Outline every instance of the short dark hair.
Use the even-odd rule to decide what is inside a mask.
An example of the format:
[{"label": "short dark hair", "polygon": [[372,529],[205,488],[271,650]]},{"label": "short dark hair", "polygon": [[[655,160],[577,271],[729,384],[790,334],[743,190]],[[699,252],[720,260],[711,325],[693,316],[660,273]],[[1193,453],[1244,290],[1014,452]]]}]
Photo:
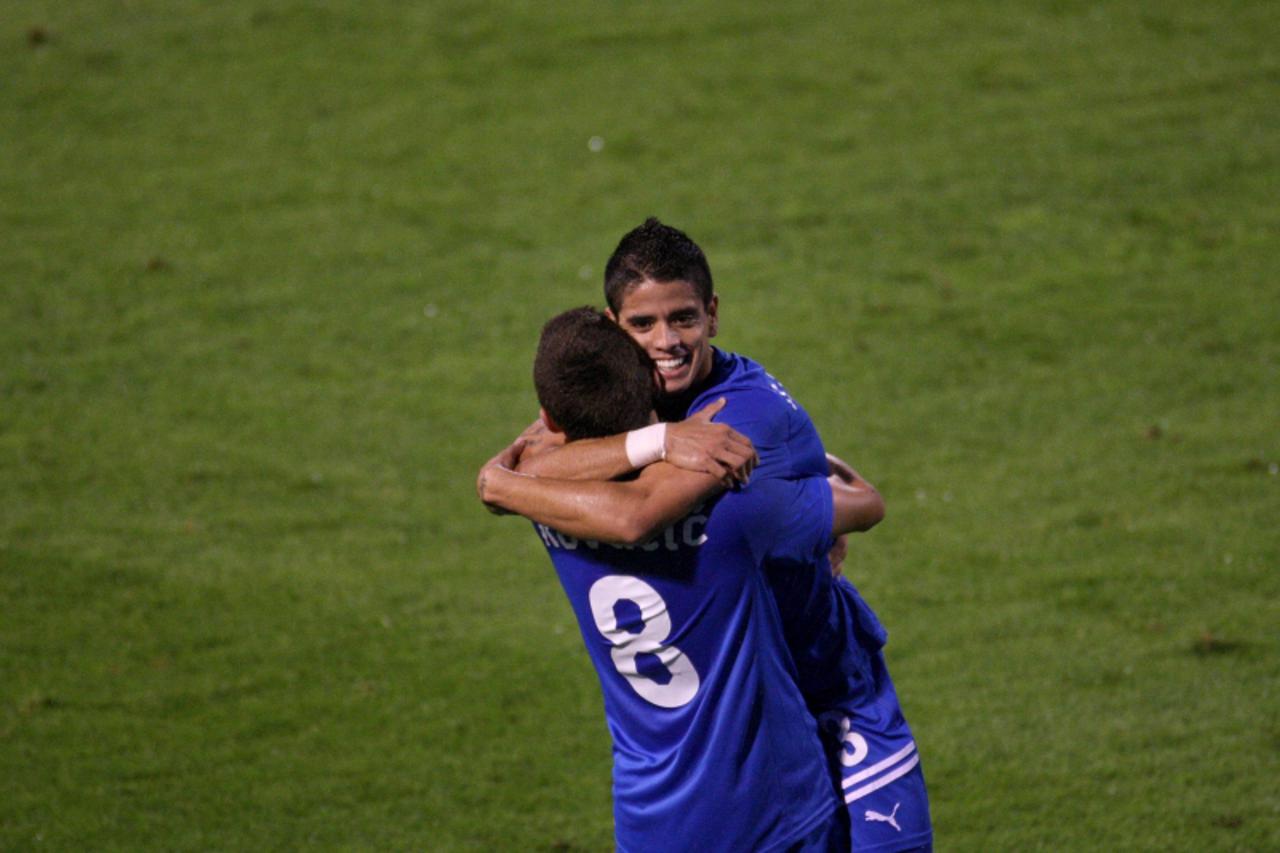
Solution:
[{"label": "short dark hair", "polygon": [[564,312],[549,320],[543,327],[534,363],[533,378],[540,404],[571,440],[613,435],[648,425],[658,394],[653,362],[644,350],[622,329],[598,309],[583,307]]},{"label": "short dark hair", "polygon": [[662,223],[654,217],[649,217],[644,223],[626,234],[615,249],[606,266],[604,287],[606,300],[611,310],[616,314],[620,311],[624,295],[631,286],[646,279],[659,282],[686,281],[693,285],[704,305],[709,306],[714,292],[711,272],[703,251],[684,232]]}]

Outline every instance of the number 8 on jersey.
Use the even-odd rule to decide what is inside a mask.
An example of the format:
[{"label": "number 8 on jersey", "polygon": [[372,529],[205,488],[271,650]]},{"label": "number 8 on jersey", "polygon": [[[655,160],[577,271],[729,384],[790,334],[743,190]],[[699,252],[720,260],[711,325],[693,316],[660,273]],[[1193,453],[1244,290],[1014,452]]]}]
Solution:
[{"label": "number 8 on jersey", "polygon": [[[616,669],[642,698],[659,707],[678,708],[691,701],[699,690],[700,678],[690,659],[677,647],[664,644],[672,632],[672,624],[665,600],[652,586],[637,578],[625,575],[608,575],[597,580],[589,590],[589,603],[597,629],[612,644],[611,657]],[[641,655],[654,656],[671,676],[664,684],[640,672],[637,658]],[[623,625],[616,608],[621,601],[630,601],[639,609],[640,629],[638,633]]]}]

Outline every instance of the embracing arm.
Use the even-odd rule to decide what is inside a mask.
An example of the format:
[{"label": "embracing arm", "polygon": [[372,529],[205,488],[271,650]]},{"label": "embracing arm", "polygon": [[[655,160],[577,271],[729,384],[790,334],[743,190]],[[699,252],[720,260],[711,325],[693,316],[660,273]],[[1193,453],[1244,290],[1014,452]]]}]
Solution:
[{"label": "embracing arm", "polygon": [[572,536],[628,545],[644,543],[688,513],[699,503],[722,488],[721,481],[711,475],[687,471],[664,463],[657,463],[644,469],[635,480],[620,482],[573,481],[531,476],[513,471],[504,465],[501,454],[482,468],[477,487],[481,500],[491,507],[519,514]]},{"label": "embracing arm", "polygon": [[526,443],[517,470],[530,475],[571,480],[608,480],[634,470],[625,452],[625,434],[602,438],[581,440],[566,446],[564,433],[552,431],[540,417],[518,437]]},{"label": "embracing arm", "polygon": [[883,519],[885,514],[884,501],[874,487],[844,461],[828,453],[827,457],[831,476],[827,479],[832,490],[833,504],[833,534],[837,536],[852,532],[861,532],[871,529]]},{"label": "embracing arm", "polygon": [[[724,408],[725,400],[721,398],[683,421],[666,425],[662,459],[689,471],[705,473],[724,480],[726,485],[746,480],[758,459],[750,440],[725,424],[713,423],[711,419]],[[553,432],[540,417],[519,437],[526,443],[517,471],[537,476],[568,480],[608,480],[637,470],[627,454],[626,434],[590,439],[583,439],[566,444],[562,433]]]}]

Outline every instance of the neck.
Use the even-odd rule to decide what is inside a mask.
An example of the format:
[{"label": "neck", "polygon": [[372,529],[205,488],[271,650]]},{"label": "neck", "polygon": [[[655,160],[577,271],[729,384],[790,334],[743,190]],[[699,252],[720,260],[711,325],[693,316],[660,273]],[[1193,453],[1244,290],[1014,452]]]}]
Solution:
[{"label": "neck", "polygon": [[682,393],[661,398],[657,403],[656,408],[660,421],[667,422],[672,422],[684,419],[689,405],[698,393],[693,387]]}]

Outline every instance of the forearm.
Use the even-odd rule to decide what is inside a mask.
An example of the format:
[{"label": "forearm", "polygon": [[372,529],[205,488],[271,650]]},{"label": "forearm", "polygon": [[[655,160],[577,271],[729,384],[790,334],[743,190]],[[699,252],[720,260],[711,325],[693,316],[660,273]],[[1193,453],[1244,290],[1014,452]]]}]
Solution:
[{"label": "forearm", "polygon": [[864,478],[845,461],[829,453],[827,455],[831,475],[828,479],[832,492],[833,502],[833,534],[838,535],[869,530],[885,517],[885,503],[873,485]]},{"label": "forearm", "polygon": [[627,456],[625,434],[595,439],[585,439],[554,447],[550,447],[537,455],[527,454],[521,460],[518,469],[521,473],[560,480],[591,481],[610,480],[635,470]]},{"label": "forearm", "polygon": [[488,473],[483,492],[484,501],[573,536],[623,544],[634,544],[645,539],[653,526],[661,521],[647,514],[643,505],[644,494],[632,483],[574,481],[529,476],[495,468]]},{"label": "forearm", "polygon": [[618,482],[573,481],[524,476],[491,464],[484,469],[478,486],[484,503],[519,514],[573,536],[623,544],[637,544],[645,542],[692,511],[694,507],[723,487],[714,476],[686,471],[663,462],[647,467],[635,480]]},{"label": "forearm", "polygon": [[615,436],[579,440],[566,444],[562,433],[552,431],[540,417],[520,437],[525,446],[516,470],[538,476],[572,480],[609,480],[639,470],[660,459],[691,472],[709,474],[729,485],[746,482],[758,459],[750,440],[725,424],[713,423],[711,419],[725,407],[726,398],[720,398],[683,421],[640,428]]},{"label": "forearm", "polygon": [[828,478],[832,493],[833,503],[833,534],[837,536],[854,532],[863,532],[872,528],[884,518],[885,506],[880,494],[864,480],[860,480],[853,484],[845,483],[837,474]]}]

